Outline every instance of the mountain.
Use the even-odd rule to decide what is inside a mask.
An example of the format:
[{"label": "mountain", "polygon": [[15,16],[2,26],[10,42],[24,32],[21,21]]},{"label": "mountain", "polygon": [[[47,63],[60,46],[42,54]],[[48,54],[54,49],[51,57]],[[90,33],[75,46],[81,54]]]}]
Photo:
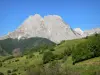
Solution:
[{"label": "mountain", "polygon": [[84,35],[89,36],[96,33],[100,33],[100,28],[92,28],[94,29],[84,31]]},{"label": "mountain", "polygon": [[15,31],[11,32],[4,36],[0,38],[0,40],[6,39],[9,38],[18,39],[18,40],[22,39],[26,39],[36,37],[46,38],[56,43],[59,43],[63,40],[69,40],[85,37],[95,33],[99,33],[100,32],[100,28],[93,29],[91,30],[83,31],[79,28],[72,29],[69,25],[65,23],[61,17],[57,15],[50,15],[42,17],[38,14],[34,14],[36,15],[29,16]]},{"label": "mountain", "polygon": [[79,28],[75,28],[74,31],[79,34],[82,36],[80,37],[84,37],[92,35],[96,33],[99,34],[100,32],[100,28],[94,28],[90,30],[87,30],[83,31]]},{"label": "mountain", "polygon": [[83,31],[79,28],[75,28],[74,31],[76,31],[78,34],[83,35],[84,31]]},{"label": "mountain", "polygon": [[20,40],[21,39],[29,38],[34,37],[39,37],[46,38],[54,42],[58,43],[63,40],[67,40],[74,39],[81,37],[81,36],[71,29],[71,27],[63,21],[61,17],[57,15],[52,15],[44,16],[44,18],[43,18],[38,14],[33,15],[35,16],[30,16],[19,26],[21,27],[19,27],[14,31],[10,33],[2,38],[0,39],[11,38],[16,39],[16,38]]}]

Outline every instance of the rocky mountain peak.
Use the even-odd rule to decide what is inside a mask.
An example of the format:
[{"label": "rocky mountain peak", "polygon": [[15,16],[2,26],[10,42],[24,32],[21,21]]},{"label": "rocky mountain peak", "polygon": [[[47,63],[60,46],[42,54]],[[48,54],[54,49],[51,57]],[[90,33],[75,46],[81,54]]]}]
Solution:
[{"label": "rocky mountain peak", "polygon": [[80,36],[80,35],[73,31],[69,25],[65,23],[61,17],[57,15],[48,15],[43,17],[45,18],[43,18],[38,14],[34,14],[36,15],[32,15],[27,18],[16,30],[3,37],[4,38],[17,38],[19,40],[23,38],[39,37],[46,38],[54,42],[58,43],[63,40],[69,40],[77,38],[81,37]]}]

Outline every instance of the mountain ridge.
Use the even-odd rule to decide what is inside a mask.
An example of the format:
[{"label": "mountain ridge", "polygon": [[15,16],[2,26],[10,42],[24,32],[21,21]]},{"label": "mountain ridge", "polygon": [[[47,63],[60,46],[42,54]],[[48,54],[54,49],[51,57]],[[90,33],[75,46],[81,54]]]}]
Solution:
[{"label": "mountain ridge", "polygon": [[63,40],[69,40],[74,39],[80,37],[80,35],[76,33],[75,35],[73,32],[73,31],[69,25],[65,23],[61,17],[57,15],[52,15],[44,16],[44,18],[43,18],[38,14],[33,15],[35,16],[29,16],[28,19],[27,19],[14,31],[8,34],[7,36],[3,37],[4,38],[12,38],[16,39],[15,38],[19,39],[24,38],[39,37],[46,38],[54,42],[58,43],[62,41]]},{"label": "mountain ridge", "polygon": [[[17,40],[30,38],[35,37],[37,37],[46,38],[56,43],[59,43],[63,40],[69,40],[76,39],[88,36],[88,35],[92,35],[88,33],[92,32],[90,31],[83,31],[79,28],[76,28],[76,30],[71,28],[70,25],[69,25],[63,21],[63,20],[60,16],[56,15],[49,15],[42,17],[38,14],[34,14],[36,15],[32,15],[27,18],[15,31],[11,32],[7,35],[3,36],[5,37],[0,38],[1,40],[4,39],[10,38],[17,39],[15,38],[19,39]],[[99,30],[95,30],[94,28],[94,32],[92,29],[93,34],[98,31],[98,33],[100,32],[100,28],[97,29]]]}]

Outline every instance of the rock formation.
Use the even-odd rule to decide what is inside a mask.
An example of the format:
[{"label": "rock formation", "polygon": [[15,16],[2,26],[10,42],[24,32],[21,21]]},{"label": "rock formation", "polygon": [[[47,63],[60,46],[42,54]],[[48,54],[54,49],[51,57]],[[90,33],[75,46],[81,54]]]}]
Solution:
[{"label": "rock formation", "polygon": [[63,40],[67,40],[74,39],[80,37],[80,35],[73,31],[68,24],[65,23],[60,16],[56,15],[52,15],[44,16],[44,18],[43,18],[38,14],[33,15],[35,16],[29,16],[28,19],[25,20],[20,27],[19,27],[14,31],[10,33],[4,37],[2,38],[18,38],[19,40],[23,38],[38,37],[48,38],[50,40],[57,43]]}]

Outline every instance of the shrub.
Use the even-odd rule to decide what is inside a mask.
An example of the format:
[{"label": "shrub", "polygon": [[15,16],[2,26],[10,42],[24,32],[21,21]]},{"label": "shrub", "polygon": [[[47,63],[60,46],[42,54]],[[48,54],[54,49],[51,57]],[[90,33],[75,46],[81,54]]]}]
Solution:
[{"label": "shrub", "polygon": [[4,75],[1,71],[0,74],[0,75]]},{"label": "shrub", "polygon": [[5,65],[2,67],[7,67]]},{"label": "shrub", "polygon": [[11,61],[9,61],[8,64],[11,64]]},{"label": "shrub", "polygon": [[26,57],[26,59],[29,59],[33,57],[35,55],[31,54],[28,54]]},{"label": "shrub", "polygon": [[71,48],[69,46],[68,48],[64,50],[64,55],[70,56],[72,52]]},{"label": "shrub", "polygon": [[18,62],[19,60],[20,59],[16,59],[15,62]]},{"label": "shrub", "polygon": [[67,60],[68,56],[64,56],[62,60],[63,63]]},{"label": "shrub", "polygon": [[61,63],[56,60],[57,61],[53,61],[51,62],[46,66],[44,66],[42,70],[43,70],[42,73],[44,73],[44,72],[46,73],[41,75],[62,75],[61,70]]},{"label": "shrub", "polygon": [[12,72],[14,72],[18,71],[18,69],[13,69]]},{"label": "shrub", "polygon": [[51,48],[50,51],[55,51],[55,49],[53,48]]},{"label": "shrub", "polygon": [[20,75],[22,73],[17,73]]},{"label": "shrub", "polygon": [[28,61],[25,61],[25,64],[28,64]]},{"label": "shrub", "polygon": [[55,59],[58,60],[62,59],[64,56],[64,54],[62,53],[58,55],[55,55]]},{"label": "shrub", "polygon": [[45,51],[41,50],[40,49],[39,54],[43,54],[43,52]]},{"label": "shrub", "polygon": [[45,52],[43,56],[43,63],[45,64],[49,62],[50,61],[54,60],[54,54],[50,51],[46,52]]},{"label": "shrub", "polygon": [[2,62],[0,62],[0,67],[2,67]]},{"label": "shrub", "polygon": [[11,75],[18,75],[16,73],[12,73]]},{"label": "shrub", "polygon": [[25,71],[27,71],[26,67],[24,70]]},{"label": "shrub", "polygon": [[8,70],[7,73],[11,73],[11,70]]},{"label": "shrub", "polygon": [[33,68],[33,66],[29,66],[27,69],[26,74],[29,75],[41,75],[40,68],[41,67],[37,67]]}]

